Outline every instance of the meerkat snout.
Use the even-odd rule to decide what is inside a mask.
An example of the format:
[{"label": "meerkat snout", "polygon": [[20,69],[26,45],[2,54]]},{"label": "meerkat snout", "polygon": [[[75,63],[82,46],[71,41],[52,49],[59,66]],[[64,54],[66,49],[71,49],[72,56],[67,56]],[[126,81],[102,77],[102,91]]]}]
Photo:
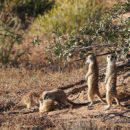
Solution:
[{"label": "meerkat snout", "polygon": [[43,103],[43,98],[42,100],[40,97],[39,102]]},{"label": "meerkat snout", "polygon": [[112,64],[116,62],[116,57],[112,55],[108,55],[107,58],[107,60],[108,64]]},{"label": "meerkat snout", "polygon": [[94,62],[94,56],[93,55],[89,55],[86,59],[85,65],[86,64],[93,64]]}]

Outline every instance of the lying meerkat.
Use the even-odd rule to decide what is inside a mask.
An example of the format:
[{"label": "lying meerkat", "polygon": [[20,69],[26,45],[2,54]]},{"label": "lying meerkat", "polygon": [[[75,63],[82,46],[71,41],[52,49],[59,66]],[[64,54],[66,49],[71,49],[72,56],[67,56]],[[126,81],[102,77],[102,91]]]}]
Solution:
[{"label": "lying meerkat", "polygon": [[59,89],[55,89],[50,91],[45,91],[41,94],[41,98],[44,100],[48,99],[52,99],[52,100],[57,102],[62,105],[67,106],[68,104],[71,108],[73,105],[77,105],[76,104],[69,100],[68,100],[66,95],[64,91]]},{"label": "lying meerkat", "polygon": [[54,106],[54,100],[50,99],[47,99],[43,100],[45,99],[40,99],[39,102],[39,112],[48,112],[52,110],[53,110]]},{"label": "lying meerkat", "polygon": [[16,107],[21,106],[25,106],[29,109],[30,109],[34,106],[39,106],[39,99],[40,97],[37,93],[33,92],[28,92],[24,94],[21,99],[20,102],[15,105],[12,109],[14,110]]},{"label": "lying meerkat", "polygon": [[105,79],[106,93],[106,100],[108,105],[103,109],[106,110],[110,109],[110,108],[112,104],[112,100],[115,99],[118,106],[119,104],[120,106],[120,103],[117,97],[116,83],[117,77],[117,73],[116,66],[115,61],[116,63],[116,58],[112,55],[108,55],[107,58],[107,62],[106,75]]},{"label": "lying meerkat", "polygon": [[88,83],[88,98],[90,101],[89,107],[90,106],[94,105],[93,104],[95,94],[96,95],[98,96],[100,100],[104,103],[103,98],[102,100],[101,96],[99,92],[98,83],[98,72],[99,74],[98,70],[98,66],[96,58],[94,55],[90,55],[87,57],[86,64],[89,64],[88,69],[88,71],[85,77],[85,79]]}]

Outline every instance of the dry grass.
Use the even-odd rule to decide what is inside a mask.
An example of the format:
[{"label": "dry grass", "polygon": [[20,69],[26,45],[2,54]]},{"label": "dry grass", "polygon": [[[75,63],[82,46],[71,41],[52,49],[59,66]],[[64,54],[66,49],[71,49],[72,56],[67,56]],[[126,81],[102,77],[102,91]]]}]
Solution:
[{"label": "dry grass", "polygon": [[[60,110],[59,109],[53,112],[47,113],[40,116],[39,112],[27,114],[21,114],[7,115],[8,109],[3,112],[3,109],[8,107],[11,102],[15,103],[19,101],[20,97],[26,92],[30,91],[40,91],[49,90],[60,87],[76,83],[83,79],[87,71],[86,66],[82,65],[83,66],[78,68],[80,69],[76,69],[75,65],[71,67],[71,71],[60,72],[58,71],[54,72],[48,68],[44,68],[44,65],[46,65],[48,53],[46,53],[45,48],[48,44],[43,37],[42,41],[40,45],[34,46],[30,44],[32,40],[35,36],[30,36],[25,38],[25,44],[21,47],[29,47],[29,53],[23,57],[20,61],[21,65],[17,68],[13,67],[5,67],[0,68],[0,110],[2,114],[0,116],[0,120],[1,124],[0,129],[10,130],[14,129],[18,130],[25,129],[47,129],[52,130],[55,128],[59,130],[63,129],[68,130],[71,128],[74,129],[79,129],[83,130],[92,127],[97,128],[97,124],[92,125],[88,123],[92,120],[94,120],[87,116],[90,114],[96,114],[100,113],[103,108],[103,104],[96,104],[94,110],[88,110],[86,106],[84,106],[78,109],[74,109],[70,110],[66,109]],[[88,101],[87,96],[87,86],[86,89],[81,92],[78,92],[69,96],[70,99],[74,99],[79,96],[75,101],[75,102],[79,103],[83,103]],[[118,93],[122,99],[128,95],[129,91],[126,91],[129,86],[130,81],[126,81],[126,86],[120,86],[120,80],[124,74],[123,75],[119,75],[118,80]],[[105,96],[105,90],[104,83],[100,82],[99,86],[100,90],[102,96]],[[106,63],[106,57],[98,58],[99,66],[104,66]],[[106,124],[102,124],[100,118],[95,119],[98,125],[100,124],[99,128],[107,128]],[[129,101],[125,101],[122,105],[129,104]],[[25,64],[29,61],[30,68]],[[124,127],[122,123],[119,128]],[[87,119],[84,121],[86,122],[82,122],[82,119]],[[70,124],[73,122],[77,122],[72,125]],[[117,126],[113,126],[114,130]],[[80,85],[74,87],[81,87]],[[72,89],[70,89],[66,91],[68,92]],[[113,111],[120,111],[117,109]],[[77,121],[77,118],[81,119]],[[81,64],[79,63],[73,63],[76,64]],[[111,121],[108,123],[112,123]],[[119,120],[119,118],[116,119]],[[50,42],[51,44],[51,39]]]},{"label": "dry grass", "polygon": [[70,73],[66,72],[62,73],[63,72],[48,73],[46,74],[40,70],[27,70],[24,68],[10,68],[2,69],[1,67],[0,72],[0,80],[1,84],[0,87],[0,91],[20,91],[27,89],[25,90],[32,89],[48,89],[55,88],[77,82],[84,78],[85,73],[83,68],[78,70],[74,70]]},{"label": "dry grass", "polygon": [[[94,118],[89,117],[90,114],[94,115],[101,114],[99,113],[105,114],[102,110],[104,106],[104,104],[98,103],[99,104],[95,104],[95,106],[92,110],[88,110],[87,106],[83,106],[79,108],[70,110],[68,109],[63,109],[61,110],[57,109],[53,112],[47,113],[40,115],[40,113],[38,112],[26,114],[16,114],[8,115],[6,110],[0,116],[1,125],[1,129],[6,129],[10,130],[14,129],[18,130],[27,129],[47,129],[52,130],[55,128],[58,130],[64,129],[65,130],[74,129],[72,130],[77,130],[81,129],[82,130],[91,128],[96,129],[105,129],[109,128],[109,124],[110,122],[113,127],[113,129],[119,128],[120,129],[125,128],[129,126],[128,120],[126,119],[119,118],[113,119],[113,121],[109,120],[108,124],[102,123],[102,122],[100,118]],[[0,105],[0,110],[4,110],[1,108],[7,107],[10,101],[17,102],[23,94],[24,93],[31,90],[34,91],[49,90],[55,88],[72,84],[77,82],[84,78],[84,76],[86,72],[87,71],[85,65],[83,68],[77,69],[73,69],[69,74],[67,71],[63,73],[59,72],[51,73],[53,72],[45,73],[39,69],[39,70],[28,70],[22,67],[23,68],[0,68],[0,101],[1,107]],[[130,72],[123,73],[123,75],[118,75],[118,92],[121,98],[127,97],[125,96],[128,95],[129,91],[126,91],[129,86],[130,80],[127,79],[125,82],[127,84],[124,86],[120,86],[120,81],[122,77],[123,76]],[[78,99],[75,99],[75,102],[83,103],[87,101],[88,101],[87,96],[87,88],[86,86],[86,90],[84,90],[75,94],[72,94],[69,98],[73,99],[77,97],[77,95],[79,95]],[[104,84],[103,82],[100,82],[99,87],[100,85],[100,89],[101,95],[105,95],[105,91]],[[115,111],[120,112],[126,108],[123,108],[122,110],[117,107],[113,107],[111,111],[111,112]],[[126,127],[121,123],[117,123],[119,124],[115,125],[111,122],[114,122],[117,121],[119,122],[122,121],[126,122],[127,126]],[[125,105],[129,104],[129,100],[123,101],[123,105]],[[91,119],[93,123],[90,123]],[[18,110],[16,111],[20,111],[22,110]],[[96,120],[96,124],[94,123]],[[77,87],[76,85],[75,88]],[[82,86],[77,86],[80,87]],[[119,126],[117,125],[120,124]]]}]

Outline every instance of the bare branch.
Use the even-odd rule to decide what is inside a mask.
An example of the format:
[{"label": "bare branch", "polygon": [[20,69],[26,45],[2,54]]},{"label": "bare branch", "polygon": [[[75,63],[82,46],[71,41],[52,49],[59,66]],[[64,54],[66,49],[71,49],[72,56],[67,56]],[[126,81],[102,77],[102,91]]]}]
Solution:
[{"label": "bare branch", "polygon": [[68,53],[73,52],[77,52],[83,50],[90,49],[96,47],[107,47],[105,46],[109,47],[113,46],[117,46],[119,44],[114,43],[116,44],[95,44],[90,46],[79,48],[75,48],[68,51]]},{"label": "bare branch", "polygon": [[105,121],[109,119],[111,119],[117,116],[129,118],[130,120],[130,116],[123,115],[126,113],[130,112],[130,110],[127,110],[127,111],[119,113],[112,112],[107,114],[104,116],[102,121],[104,122]]},{"label": "bare branch", "polygon": [[8,115],[13,114],[27,114],[31,113],[38,112],[38,109],[33,109],[31,110],[19,112],[20,111],[13,111],[12,113],[12,111],[8,113]]}]

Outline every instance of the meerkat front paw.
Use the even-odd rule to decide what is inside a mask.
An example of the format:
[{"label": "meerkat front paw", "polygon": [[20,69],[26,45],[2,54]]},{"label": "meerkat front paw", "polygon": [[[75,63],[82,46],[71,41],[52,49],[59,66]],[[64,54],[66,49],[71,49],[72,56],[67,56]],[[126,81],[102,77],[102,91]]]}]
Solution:
[{"label": "meerkat front paw", "polygon": [[90,107],[93,105],[93,102],[92,102],[87,106]]},{"label": "meerkat front paw", "polygon": [[105,80],[104,82],[106,86],[107,82],[107,81]]},{"label": "meerkat front paw", "polygon": [[105,111],[110,109],[110,106],[109,105],[104,108]]}]

